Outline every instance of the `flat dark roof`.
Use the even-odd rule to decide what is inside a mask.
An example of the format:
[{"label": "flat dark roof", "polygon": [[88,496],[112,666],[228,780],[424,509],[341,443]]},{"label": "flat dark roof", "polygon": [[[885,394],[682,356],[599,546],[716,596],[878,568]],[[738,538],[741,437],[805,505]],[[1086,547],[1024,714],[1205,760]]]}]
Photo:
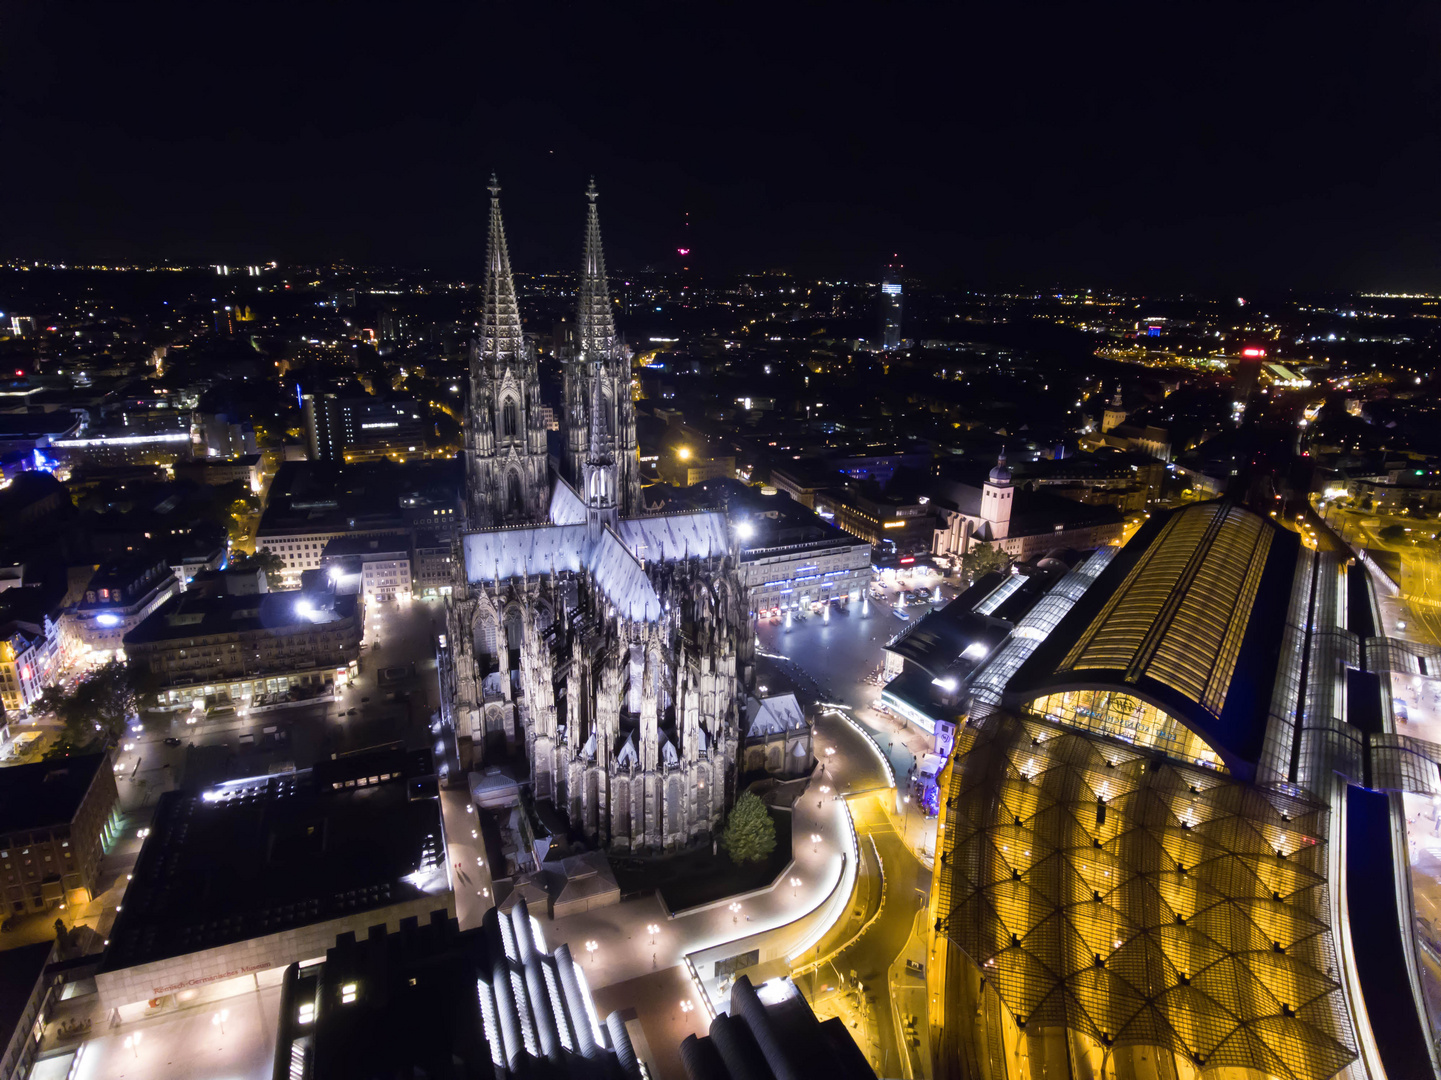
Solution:
[{"label": "flat dark roof", "polygon": [[[179,594],[145,619],[124,637],[125,644],[132,645],[264,629],[278,631],[296,627],[325,629],[326,624],[355,615],[355,596],[334,595],[332,608],[322,608],[320,598],[291,590],[284,592],[207,596],[190,591]],[[309,603],[313,615],[301,614],[300,606]],[[327,594],[323,600],[328,603],[332,598]]]},{"label": "flat dark roof", "polygon": [[[421,898],[428,894],[419,882],[438,882],[437,903],[448,889],[440,809],[434,780],[413,772],[425,766],[414,754],[398,757],[390,747],[371,755],[355,754],[313,770],[228,782],[198,795],[172,791],[162,796],[99,970],[112,971]],[[398,768],[409,770],[397,778],[368,782]],[[358,786],[334,788],[334,778],[343,776]]]},{"label": "flat dark roof", "polygon": [[107,754],[102,752],[0,769],[0,833],[69,824],[73,819],[98,770],[107,761]]},{"label": "flat dark roof", "polygon": [[371,462],[342,465],[336,463],[303,461],[283,463],[271,485],[268,505],[256,535],[302,531],[405,529],[403,510],[407,500],[417,499],[449,504],[458,502],[464,473],[457,461]]},{"label": "flat dark roof", "polygon": [[45,969],[54,943],[48,940],[4,951],[4,963],[0,965],[0,1044],[8,1042],[22,1018],[37,983]]}]

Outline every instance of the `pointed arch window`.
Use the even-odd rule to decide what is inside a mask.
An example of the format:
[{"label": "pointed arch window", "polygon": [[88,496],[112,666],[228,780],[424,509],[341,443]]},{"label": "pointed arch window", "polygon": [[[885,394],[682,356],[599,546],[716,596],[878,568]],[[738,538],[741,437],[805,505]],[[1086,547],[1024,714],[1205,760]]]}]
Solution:
[{"label": "pointed arch window", "polygon": [[502,435],[506,437],[514,437],[518,431],[518,414],[515,399],[507,397],[502,405]]},{"label": "pointed arch window", "polygon": [[516,513],[522,510],[522,487],[520,477],[516,471],[512,470],[508,474],[508,490],[507,507],[510,512]]}]

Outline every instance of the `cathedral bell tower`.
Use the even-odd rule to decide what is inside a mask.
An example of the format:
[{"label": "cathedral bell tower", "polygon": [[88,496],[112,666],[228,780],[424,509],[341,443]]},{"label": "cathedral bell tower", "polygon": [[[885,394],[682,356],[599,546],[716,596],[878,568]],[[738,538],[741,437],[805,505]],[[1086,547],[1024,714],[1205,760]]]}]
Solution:
[{"label": "cathedral bell tower", "polygon": [[471,346],[470,397],[466,420],[465,445],[468,517],[471,528],[540,522],[546,519],[548,499],[546,434],[541,409],[537,361],[523,335],[499,203],[500,188],[493,173],[490,184],[491,202],[481,318],[478,334]]},{"label": "cathedral bell tower", "polygon": [[[629,518],[642,512],[638,450],[628,350],[618,341],[612,316],[596,202],[598,193],[592,180],[585,193],[588,200],[582,268],[577,291],[576,346],[564,364],[564,396],[565,474],[590,507],[595,499],[609,499],[597,504]],[[610,496],[592,495],[592,474],[603,465],[610,469]]]},{"label": "cathedral bell tower", "polygon": [[1002,449],[996,466],[990,471],[988,479],[983,486],[980,515],[989,540],[1005,540],[1008,536],[1013,504],[1012,474],[1006,463],[1006,452]]}]

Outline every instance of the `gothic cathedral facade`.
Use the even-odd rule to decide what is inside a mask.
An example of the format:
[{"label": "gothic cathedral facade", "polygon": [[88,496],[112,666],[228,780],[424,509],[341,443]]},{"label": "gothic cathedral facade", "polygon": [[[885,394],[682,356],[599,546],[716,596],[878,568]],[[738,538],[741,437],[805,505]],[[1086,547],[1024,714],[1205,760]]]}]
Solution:
[{"label": "gothic cathedral facade", "polygon": [[735,794],[737,750],[746,694],[753,681],[753,634],[736,568],[737,540],[723,510],[643,516],[629,354],[616,337],[601,247],[594,184],[589,189],[575,350],[565,358],[562,439],[556,475],[549,471],[536,362],[523,337],[494,180],[481,326],[473,353],[466,440],[467,524],[439,656],[444,717],[453,727],[463,764],[478,771],[505,760],[524,769],[535,801],[550,803],[563,817],[573,837],[618,852],[653,854],[675,851],[716,836]]}]

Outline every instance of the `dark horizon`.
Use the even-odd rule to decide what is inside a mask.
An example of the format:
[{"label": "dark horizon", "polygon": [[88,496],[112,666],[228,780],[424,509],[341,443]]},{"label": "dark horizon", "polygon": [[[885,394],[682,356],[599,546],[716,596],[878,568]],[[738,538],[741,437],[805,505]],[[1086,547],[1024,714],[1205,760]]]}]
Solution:
[{"label": "dark horizon", "polygon": [[1293,12],[1209,9],[1204,20],[1157,8],[1104,16],[1067,9],[954,17],[894,8],[837,8],[811,20],[660,10],[629,16],[568,8],[546,25],[460,12],[380,19],[376,10],[183,8],[67,9],[14,7],[0,53],[0,107],[12,151],[3,257],[63,261],[262,262],[426,266],[464,276],[482,263],[490,171],[498,172],[513,264],[519,273],[562,271],[579,263],[586,179],[596,176],[609,263],[619,269],[678,268],[677,247],[690,247],[692,269],[708,275],[781,268],[808,275],[872,281],[895,254],[915,278],[970,287],[1091,288],[1200,293],[1441,290],[1432,178],[1441,168],[1437,141],[1440,14],[1417,7],[1383,18],[1327,6]]}]

